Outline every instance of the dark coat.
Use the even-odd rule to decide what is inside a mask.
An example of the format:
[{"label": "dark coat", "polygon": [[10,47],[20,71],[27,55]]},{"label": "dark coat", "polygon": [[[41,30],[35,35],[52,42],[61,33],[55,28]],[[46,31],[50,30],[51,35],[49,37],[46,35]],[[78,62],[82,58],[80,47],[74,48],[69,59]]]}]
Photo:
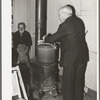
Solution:
[{"label": "dark coat", "polygon": [[24,44],[29,47],[33,44],[32,43],[31,37],[29,32],[25,31],[22,36],[20,35],[19,31],[18,31],[14,33],[13,38],[13,42],[14,48],[18,48],[16,47],[20,44]]},{"label": "dark coat", "polygon": [[68,18],[61,24],[60,24],[58,29],[57,32],[50,36],[48,35],[45,39],[46,42],[52,43],[56,42],[60,42],[61,46],[61,53],[60,66],[63,67],[61,66],[65,67],[70,64],[81,64],[85,62],[83,61],[87,61],[89,60],[89,56],[87,44],[85,38],[85,26],[82,20],[76,16],[72,16]]}]

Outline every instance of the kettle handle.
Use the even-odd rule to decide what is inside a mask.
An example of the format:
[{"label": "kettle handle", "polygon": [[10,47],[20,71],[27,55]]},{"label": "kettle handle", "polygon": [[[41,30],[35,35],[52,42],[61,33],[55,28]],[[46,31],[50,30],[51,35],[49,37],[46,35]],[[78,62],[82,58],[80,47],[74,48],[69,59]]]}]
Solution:
[{"label": "kettle handle", "polygon": [[48,43],[43,43],[41,44],[46,44],[51,45],[55,50],[56,48],[56,46],[52,45],[54,44]]}]

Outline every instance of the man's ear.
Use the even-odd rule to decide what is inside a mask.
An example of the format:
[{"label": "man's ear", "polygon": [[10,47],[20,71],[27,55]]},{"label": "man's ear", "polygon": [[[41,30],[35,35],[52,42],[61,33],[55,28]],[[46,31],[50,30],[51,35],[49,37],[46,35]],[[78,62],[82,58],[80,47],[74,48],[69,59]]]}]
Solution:
[{"label": "man's ear", "polygon": [[24,25],[24,29],[26,29],[26,25]]}]

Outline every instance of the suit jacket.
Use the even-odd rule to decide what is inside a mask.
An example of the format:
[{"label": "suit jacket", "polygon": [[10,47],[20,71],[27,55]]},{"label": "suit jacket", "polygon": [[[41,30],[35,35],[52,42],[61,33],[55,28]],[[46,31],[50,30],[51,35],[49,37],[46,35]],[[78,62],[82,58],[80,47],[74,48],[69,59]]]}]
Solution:
[{"label": "suit jacket", "polygon": [[20,35],[19,31],[16,31],[13,36],[13,42],[14,48],[18,48],[16,47],[20,44],[24,44],[29,47],[33,44],[32,43],[31,37],[29,32],[25,31],[24,32],[22,36]]},{"label": "suit jacket", "polygon": [[61,24],[60,24],[58,29],[57,32],[52,35],[48,35],[45,39],[46,42],[52,43],[56,42],[60,42],[61,46],[61,51],[60,66],[64,66],[65,67],[71,64],[78,64],[76,65],[80,64],[84,63],[84,62],[89,60],[89,56],[87,44],[85,38],[85,27],[84,23],[81,19],[76,16],[71,16],[64,21],[66,22],[64,22]]}]

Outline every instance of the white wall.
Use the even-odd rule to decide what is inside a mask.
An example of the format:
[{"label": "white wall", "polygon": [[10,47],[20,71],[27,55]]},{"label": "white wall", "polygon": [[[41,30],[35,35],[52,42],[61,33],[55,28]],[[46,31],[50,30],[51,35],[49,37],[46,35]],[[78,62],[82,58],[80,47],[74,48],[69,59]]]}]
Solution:
[{"label": "white wall", "polygon": [[88,31],[88,32],[86,37],[89,48],[90,60],[88,64],[87,70],[86,73],[86,86],[94,90],[97,90],[97,16],[95,11],[84,11],[81,13],[81,17],[84,21],[86,26],[86,28]]},{"label": "white wall", "polygon": [[26,10],[26,19],[27,29],[30,33],[32,38],[32,44],[33,42],[30,53],[30,58],[33,58],[35,55],[35,33],[34,35],[35,31],[35,0],[26,0],[26,5],[27,3]]},{"label": "white wall", "polygon": [[25,0],[14,0],[13,3],[13,19],[14,17],[13,24],[14,22],[13,28],[13,32],[17,30],[17,26],[19,22],[25,22],[26,24],[25,16],[26,18],[25,14],[26,16],[25,12],[26,14],[25,7],[26,7]]}]

